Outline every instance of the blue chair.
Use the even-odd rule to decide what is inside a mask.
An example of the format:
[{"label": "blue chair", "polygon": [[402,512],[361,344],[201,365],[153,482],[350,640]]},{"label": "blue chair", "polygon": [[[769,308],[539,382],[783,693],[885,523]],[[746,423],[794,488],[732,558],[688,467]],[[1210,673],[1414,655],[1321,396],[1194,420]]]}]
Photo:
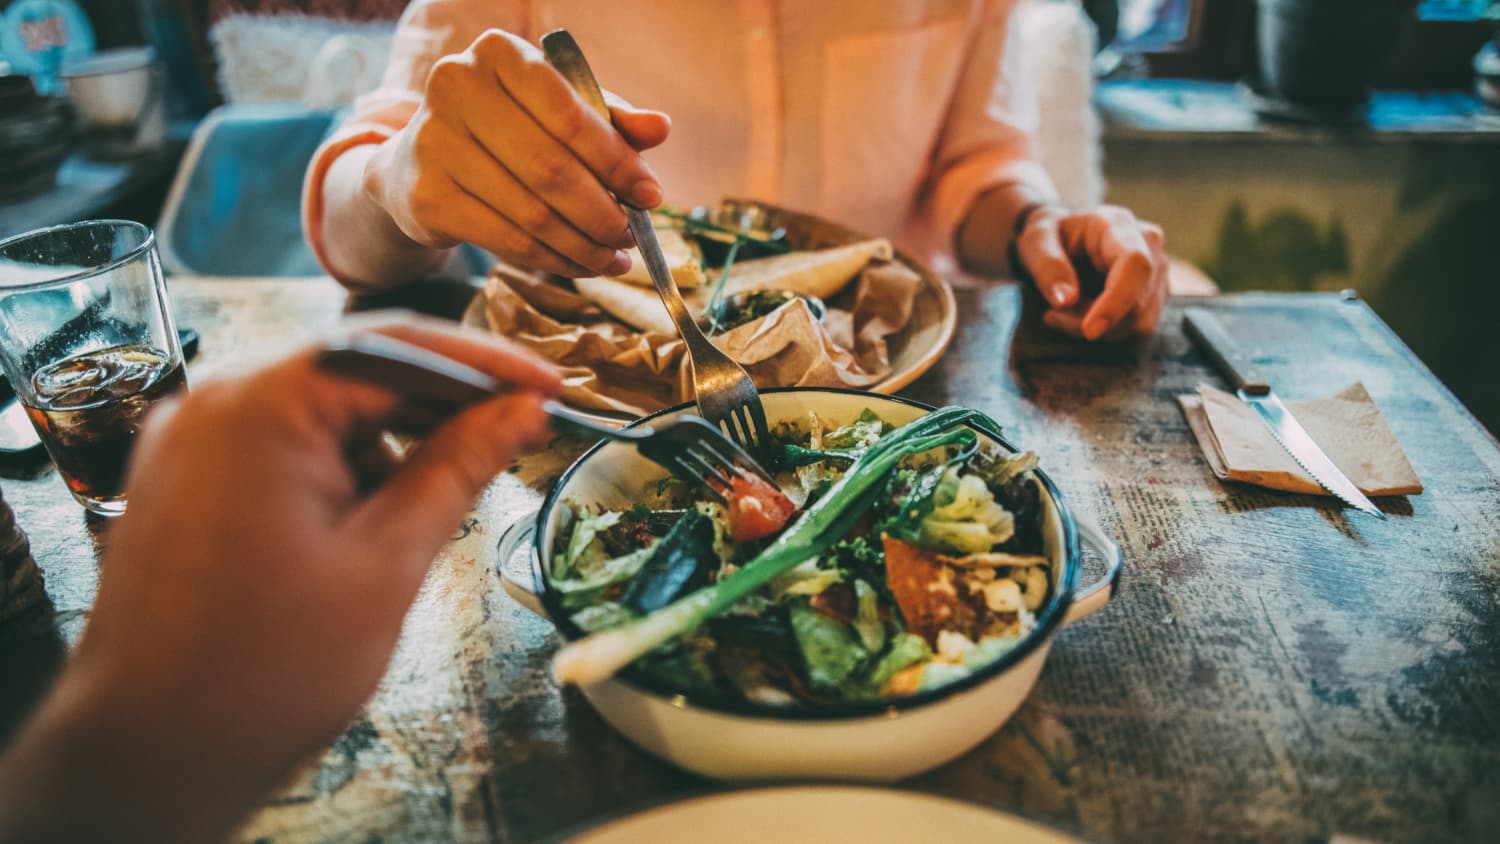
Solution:
[{"label": "blue chair", "polygon": [[297,104],[223,106],[210,113],[196,129],[175,178],[157,227],[160,253],[167,272],[209,276],[317,276],[323,274],[301,231],[300,206],[304,173],[311,156],[335,124],[336,111],[314,111]]},{"label": "blue chair", "polygon": [[[168,273],[204,276],[320,276],[324,273],[303,237],[300,221],[302,185],[306,168],[314,152],[337,124],[338,111],[314,110],[300,104],[225,105],[208,114],[194,132],[165,203],[156,231],[163,263]],[[495,261],[488,253],[466,243],[448,273],[462,277],[486,274]]]}]

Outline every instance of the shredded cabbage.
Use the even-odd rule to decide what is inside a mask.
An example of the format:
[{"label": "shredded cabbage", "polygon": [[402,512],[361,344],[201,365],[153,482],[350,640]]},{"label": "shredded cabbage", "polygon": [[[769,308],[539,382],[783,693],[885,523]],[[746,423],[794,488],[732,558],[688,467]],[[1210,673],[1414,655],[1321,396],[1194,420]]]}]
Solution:
[{"label": "shredded cabbage", "polygon": [[570,577],[575,571],[586,578],[592,569],[606,559],[606,552],[597,535],[619,522],[624,513],[614,511],[597,514],[581,509],[577,514],[568,544],[562,555],[556,559],[552,576],[555,581]]},{"label": "shredded cabbage", "polygon": [[985,481],[976,475],[960,474],[954,466],[946,471],[933,493],[934,507],[923,520],[919,532],[919,543],[925,547],[960,554],[978,553],[990,550],[995,545],[1007,541],[1014,533],[1014,516],[997,502]]}]

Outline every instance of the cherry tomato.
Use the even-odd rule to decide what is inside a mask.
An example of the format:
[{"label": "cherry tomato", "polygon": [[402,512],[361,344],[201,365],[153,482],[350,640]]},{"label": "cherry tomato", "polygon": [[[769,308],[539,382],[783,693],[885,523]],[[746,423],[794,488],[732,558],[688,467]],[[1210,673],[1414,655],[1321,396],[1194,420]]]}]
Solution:
[{"label": "cherry tomato", "polygon": [[756,476],[736,476],[732,479],[728,499],[728,515],[732,540],[739,543],[769,536],[781,530],[795,512],[795,507],[791,500],[775,486]]}]

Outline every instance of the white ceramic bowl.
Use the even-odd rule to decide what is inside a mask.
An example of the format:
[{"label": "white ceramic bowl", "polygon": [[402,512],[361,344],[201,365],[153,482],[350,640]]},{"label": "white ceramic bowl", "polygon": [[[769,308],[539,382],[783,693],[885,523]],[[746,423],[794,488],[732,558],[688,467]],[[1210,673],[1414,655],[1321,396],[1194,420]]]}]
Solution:
[{"label": "white ceramic bowl", "polygon": [[[613,727],[639,746],[665,760],[707,776],[726,780],[835,779],[887,782],[917,774],[957,758],[998,729],[1019,706],[1036,681],[1055,633],[1062,627],[1101,608],[1114,594],[1121,566],[1118,546],[1091,524],[1071,514],[1050,479],[1038,471],[1044,504],[1043,535],[1053,578],[1051,598],[1037,611],[1035,628],[1006,655],[959,681],[913,696],[804,711],[695,700],[628,671],[581,691]],[[560,479],[537,516],[514,524],[500,539],[499,564],[509,594],[554,623],[565,637],[575,640],[584,634],[562,611],[541,573],[555,542],[560,502],[617,508],[628,507],[646,483],[666,472],[638,455],[630,444],[606,441],[587,451]],[[835,423],[850,422],[868,407],[893,424],[903,424],[932,411],[931,407],[904,399],[851,391],[794,388],[761,393],[769,421],[803,419],[810,410]],[[1082,565],[1080,539],[1104,558],[1105,575],[1085,588],[1078,588]],[[669,419],[694,409],[690,404],[658,413],[637,424]],[[531,537],[532,553],[523,557],[514,553]]]},{"label": "white ceramic bowl", "polygon": [[66,81],[68,96],[77,110],[84,125],[93,128],[126,128],[135,126],[141,119],[152,94],[154,55],[150,48],[118,48],[101,51],[81,61],[65,65],[61,74]]}]

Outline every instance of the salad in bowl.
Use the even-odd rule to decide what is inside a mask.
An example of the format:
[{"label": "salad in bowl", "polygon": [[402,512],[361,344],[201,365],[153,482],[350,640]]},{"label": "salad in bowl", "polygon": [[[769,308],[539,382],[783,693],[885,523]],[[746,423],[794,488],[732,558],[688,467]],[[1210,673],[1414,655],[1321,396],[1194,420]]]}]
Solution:
[{"label": "salad in bowl", "polygon": [[[834,702],[877,700],[942,687],[1008,651],[1036,626],[1036,613],[1051,591],[1050,563],[1042,541],[1035,454],[1007,452],[963,423],[994,424],[973,411],[943,410],[948,430],[900,431],[873,408],[842,424],[812,412],[774,426],[773,485],[745,472],[719,490],[691,486],[670,477],[646,482],[629,508],[591,509],[590,502],[566,501],[545,576],[574,624],[591,634],[624,627],[692,593],[705,594],[743,570],[786,560],[778,571],[719,613],[634,661],[636,674],[702,699],[788,707],[816,707]],[[896,461],[859,459],[881,447],[900,450]],[[840,484],[852,473],[880,473],[873,484]],[[831,520],[807,519],[818,503],[837,511]],[[807,558],[790,561],[787,547]]]},{"label": "salad in bowl", "polygon": [[[645,749],[691,770],[725,779],[835,777],[885,781],[920,772],[957,756],[997,729],[1026,697],[1058,629],[1108,602],[1121,569],[1117,545],[1072,514],[1032,453],[1011,449],[989,417],[964,407],[936,409],[903,399],[840,390],[790,388],[761,394],[776,442],[768,481],[747,473],[708,488],[683,484],[621,442],[597,444],[564,473],[536,517],[514,525],[501,540],[500,565],[509,593],[555,624],[565,641],[553,664],[559,681],[575,684],[608,722]],[[1104,563],[1104,576],[1082,587],[1083,547],[1090,547]],[[684,405],[641,421],[666,422],[693,409]],[[531,536],[529,561],[514,553]]]}]

